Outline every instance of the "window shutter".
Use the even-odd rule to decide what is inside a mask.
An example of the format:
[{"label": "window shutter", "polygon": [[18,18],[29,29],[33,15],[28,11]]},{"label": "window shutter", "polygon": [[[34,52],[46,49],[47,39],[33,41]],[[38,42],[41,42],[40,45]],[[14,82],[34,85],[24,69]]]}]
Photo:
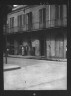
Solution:
[{"label": "window shutter", "polygon": [[20,16],[17,17],[18,23],[18,27],[20,24],[20,17],[19,19]]},{"label": "window shutter", "polygon": [[12,18],[12,29],[13,27],[13,16]]},{"label": "window shutter", "polygon": [[10,29],[11,27],[11,17],[10,19]]},{"label": "window shutter", "polygon": [[42,9],[40,9],[39,12],[39,22],[41,25],[42,21]]},{"label": "window shutter", "polygon": [[19,16],[17,16],[17,23],[19,27]]},{"label": "window shutter", "polygon": [[60,5],[60,19],[64,18],[63,17],[63,5]]},{"label": "window shutter", "polygon": [[59,18],[59,6],[57,5],[55,5],[55,19],[58,20]]},{"label": "window shutter", "polygon": [[25,23],[26,19],[25,21],[26,17],[25,19],[25,14],[23,14],[23,24],[25,27]]},{"label": "window shutter", "polygon": [[20,28],[22,25],[22,15],[20,15]]},{"label": "window shutter", "polygon": [[13,28],[13,18],[11,18],[11,24]]},{"label": "window shutter", "polygon": [[32,12],[29,13],[30,17],[29,20],[30,18],[30,23],[32,26]]},{"label": "window shutter", "polygon": [[14,27],[14,17],[12,17],[12,27]]},{"label": "window shutter", "polygon": [[25,17],[26,19],[26,24],[28,24],[28,12]]},{"label": "window shutter", "polygon": [[27,15],[27,24],[29,24],[30,20],[30,18],[28,17],[30,17],[28,12]]},{"label": "window shutter", "polygon": [[46,21],[46,8],[43,8],[43,23],[47,22]]}]

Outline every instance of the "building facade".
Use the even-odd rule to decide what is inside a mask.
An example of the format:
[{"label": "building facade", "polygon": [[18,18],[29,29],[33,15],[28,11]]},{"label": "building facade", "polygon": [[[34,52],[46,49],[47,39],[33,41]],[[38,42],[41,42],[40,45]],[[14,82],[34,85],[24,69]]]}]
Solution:
[{"label": "building facade", "polygon": [[47,4],[49,5],[20,5],[15,8],[13,8],[12,12],[8,14],[7,19],[8,24],[7,25],[7,45],[9,49],[9,54],[14,55],[18,55],[29,56],[27,55],[34,56],[41,56],[48,59],[49,58],[66,58],[67,39],[67,6],[65,5],[51,5]]}]

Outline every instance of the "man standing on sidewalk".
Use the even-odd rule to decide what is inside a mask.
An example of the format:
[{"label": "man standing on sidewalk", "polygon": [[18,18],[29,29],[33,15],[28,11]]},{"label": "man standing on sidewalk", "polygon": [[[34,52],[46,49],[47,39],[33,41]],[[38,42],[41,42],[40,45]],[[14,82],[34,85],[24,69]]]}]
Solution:
[{"label": "man standing on sidewalk", "polygon": [[22,46],[22,57],[24,54],[24,50],[25,52],[24,47],[24,46]]},{"label": "man standing on sidewalk", "polygon": [[7,48],[7,57],[9,53],[9,48]]}]

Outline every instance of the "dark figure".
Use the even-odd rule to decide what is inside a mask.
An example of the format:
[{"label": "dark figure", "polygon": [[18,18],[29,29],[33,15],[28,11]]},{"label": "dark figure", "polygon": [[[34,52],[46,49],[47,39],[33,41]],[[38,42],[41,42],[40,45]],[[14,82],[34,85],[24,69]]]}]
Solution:
[{"label": "dark figure", "polygon": [[28,55],[28,46],[25,46],[25,50],[23,51],[25,51],[25,55]]},{"label": "dark figure", "polygon": [[9,48],[7,48],[7,57],[9,53]]}]

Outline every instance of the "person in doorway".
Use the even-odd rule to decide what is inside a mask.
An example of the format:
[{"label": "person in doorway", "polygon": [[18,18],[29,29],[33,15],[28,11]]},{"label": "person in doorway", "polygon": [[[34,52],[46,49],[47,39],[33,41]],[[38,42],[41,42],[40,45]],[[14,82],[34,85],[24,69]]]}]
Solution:
[{"label": "person in doorway", "polygon": [[25,52],[24,47],[24,46],[22,46],[22,57],[24,54],[24,50]]},{"label": "person in doorway", "polygon": [[25,50],[27,56],[28,53],[28,46],[25,46]]},{"label": "person in doorway", "polygon": [[9,54],[9,48],[7,48],[7,57]]}]

